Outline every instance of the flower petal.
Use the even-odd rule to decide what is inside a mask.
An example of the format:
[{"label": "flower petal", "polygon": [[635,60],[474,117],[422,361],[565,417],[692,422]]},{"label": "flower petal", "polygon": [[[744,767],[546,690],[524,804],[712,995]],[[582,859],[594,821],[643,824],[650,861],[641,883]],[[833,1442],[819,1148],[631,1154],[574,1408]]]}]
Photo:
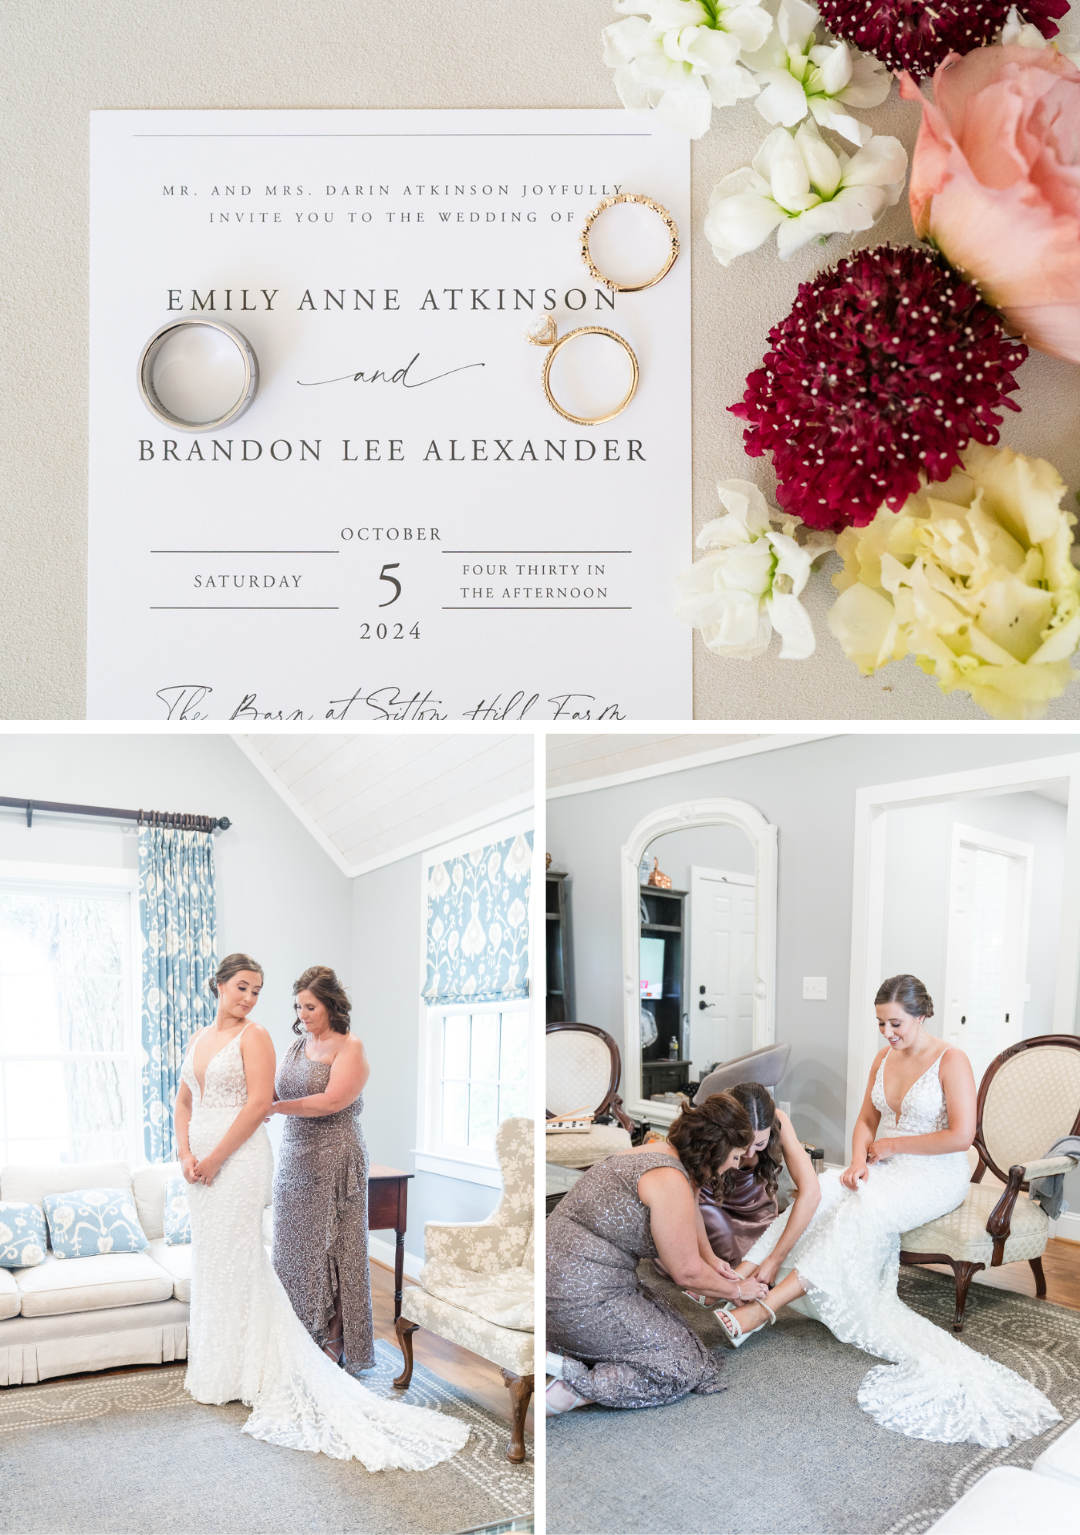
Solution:
[{"label": "flower petal", "polygon": [[718,201],[710,210],[704,224],[704,232],[711,245],[716,259],[725,267],[734,259],[760,246],[776,226],[784,221],[786,214],[771,200],[751,190]]},{"label": "flower petal", "polygon": [[825,199],[832,197],[840,184],[842,175],[847,180],[846,169],[842,171],[841,163],[836,154],[822,138],[812,117],[802,123],[796,132],[794,140],[808,173],[810,185]]},{"label": "flower petal", "polygon": [[802,86],[786,69],[768,69],[758,73],[758,81],[764,85],[754,102],[757,110],[767,122],[791,127],[805,117],[807,110],[807,98]]},{"label": "flower petal", "polygon": [[794,594],[774,594],[766,601],[766,609],[773,627],[781,636],[783,642],[780,652],[780,659],[806,659],[814,653],[816,644],[812,623],[807,612]]},{"label": "flower petal", "polygon": [[656,107],[657,119],[667,127],[685,134],[692,139],[702,138],[708,130],[711,122],[712,104],[708,89],[700,76],[692,76],[681,89],[666,91]]},{"label": "flower petal", "polygon": [[808,100],[809,110],[820,125],[833,130],[857,145],[862,145],[868,142],[872,135],[872,129],[867,125],[850,116],[828,98],[812,95]]}]

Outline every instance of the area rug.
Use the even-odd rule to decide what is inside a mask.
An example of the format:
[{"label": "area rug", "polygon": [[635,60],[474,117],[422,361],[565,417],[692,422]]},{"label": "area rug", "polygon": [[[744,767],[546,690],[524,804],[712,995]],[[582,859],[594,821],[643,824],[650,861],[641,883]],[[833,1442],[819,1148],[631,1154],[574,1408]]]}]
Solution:
[{"label": "area rug", "polygon": [[441,1535],[532,1513],[532,1459],[517,1467],[504,1459],[509,1425],[418,1363],[408,1392],[394,1392],[391,1378],[401,1370],[401,1354],[382,1340],[376,1342],[377,1365],[361,1379],[378,1394],[437,1410],[467,1422],[473,1433],[464,1449],[448,1461],[423,1472],[383,1471],[371,1475],[360,1464],[271,1446],[239,1432],[249,1413],[240,1403],[215,1408],[194,1403],[183,1390],[184,1367],[10,1389],[0,1393],[0,1531],[81,1535],[96,1531],[126,1535],[274,1535],[278,1532],[352,1532],[356,1535]]},{"label": "area rug", "polygon": [[[680,1311],[709,1348],[725,1349],[726,1392],[710,1396],[690,1396],[668,1407],[630,1413],[590,1407],[547,1421],[547,1535],[705,1535],[920,1535],[984,1473],[999,1464],[1026,1468],[1080,1412],[1080,1313],[986,1286],[971,1287],[962,1340],[1032,1381],[1054,1402],[1066,1421],[1039,1438],[1002,1449],[924,1443],[881,1429],[857,1406],[857,1391],[872,1362],[865,1354],[834,1339],[822,1324],[789,1312],[735,1353],[722,1343],[717,1320],[660,1277],[649,1263],[640,1276]],[[903,1302],[945,1328],[951,1327],[955,1294],[949,1277],[908,1268],[899,1277]]]}]

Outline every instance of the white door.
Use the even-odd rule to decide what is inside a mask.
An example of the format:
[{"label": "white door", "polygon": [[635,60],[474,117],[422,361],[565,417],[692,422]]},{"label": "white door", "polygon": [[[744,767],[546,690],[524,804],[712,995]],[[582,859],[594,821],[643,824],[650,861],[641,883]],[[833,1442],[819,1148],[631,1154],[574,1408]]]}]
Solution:
[{"label": "white door", "polygon": [[755,876],[694,866],[691,870],[690,895],[690,925],[689,1058],[703,1075],[709,1066],[749,1052],[753,1047],[753,997],[755,937]]},{"label": "white door", "polygon": [[994,1057],[1022,1037],[1033,846],[976,829],[953,824],[945,984],[946,998],[941,1032],[949,1044],[964,1048],[971,1062],[977,1085]]}]

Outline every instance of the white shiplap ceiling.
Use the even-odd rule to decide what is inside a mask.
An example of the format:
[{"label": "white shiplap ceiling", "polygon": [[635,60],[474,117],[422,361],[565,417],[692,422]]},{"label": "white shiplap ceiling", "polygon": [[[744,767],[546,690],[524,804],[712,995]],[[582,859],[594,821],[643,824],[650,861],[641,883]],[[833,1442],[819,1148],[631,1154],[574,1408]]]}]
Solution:
[{"label": "white shiplap ceiling", "polygon": [[738,745],[759,739],[751,735],[643,735],[583,734],[550,735],[547,739],[547,789],[563,789],[597,779],[607,779],[672,761]]},{"label": "white shiplap ceiling", "polygon": [[232,738],[346,873],[354,876],[477,828],[528,806],[533,799],[534,739],[531,735],[441,734],[427,735],[251,735]]}]

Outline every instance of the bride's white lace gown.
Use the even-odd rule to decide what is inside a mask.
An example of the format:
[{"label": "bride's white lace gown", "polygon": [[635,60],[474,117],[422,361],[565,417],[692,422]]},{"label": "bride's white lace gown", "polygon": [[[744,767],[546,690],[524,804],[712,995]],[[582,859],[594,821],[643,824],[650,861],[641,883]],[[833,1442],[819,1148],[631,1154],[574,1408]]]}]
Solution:
[{"label": "bride's white lace gown", "polygon": [[[225,1162],[210,1185],[191,1184],[192,1269],[187,1390],[200,1402],[218,1404],[239,1399],[253,1409],[243,1432],[281,1446],[359,1460],[370,1471],[392,1468],[423,1470],[449,1458],[469,1439],[469,1427],[436,1411],[382,1399],[336,1366],[316,1345],[294,1312],[263,1245],[262,1218],[271,1190],[274,1157],[266,1129],[262,1126]],[[193,1040],[181,1070],[193,1100],[188,1144],[197,1158],[211,1153],[248,1099],[240,1040],[243,1030],[208,1062],[202,1094],[193,1071]]]},{"label": "bride's white lace gown", "polygon": [[[942,1443],[973,1443],[990,1447],[1035,1437],[1061,1418],[1044,1394],[1017,1374],[970,1348],[904,1305],[897,1296],[900,1235],[959,1206],[971,1177],[965,1152],[937,1155],[900,1154],[870,1166],[868,1178],[854,1191],[845,1188],[836,1169],[821,1178],[821,1201],[811,1223],[783,1263],[782,1275],[795,1269],[808,1294],[793,1305],[822,1321],[838,1339],[891,1363],[872,1368],[861,1383],[858,1402],[881,1426],[911,1437]],[[884,1096],[885,1056],[877,1072],[871,1099],[881,1115],[879,1138],[932,1134],[949,1126],[939,1074],[940,1056],[907,1091],[898,1122]],[[787,1220],[785,1211],[746,1254],[746,1261],[761,1262],[772,1250]]]}]

